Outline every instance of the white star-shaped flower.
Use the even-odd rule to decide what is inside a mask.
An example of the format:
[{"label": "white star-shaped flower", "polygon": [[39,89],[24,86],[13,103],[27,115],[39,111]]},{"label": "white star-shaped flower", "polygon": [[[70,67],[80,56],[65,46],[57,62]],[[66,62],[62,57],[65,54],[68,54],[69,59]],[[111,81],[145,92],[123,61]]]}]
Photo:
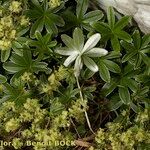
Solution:
[{"label": "white star-shaped flower", "polygon": [[67,47],[63,47],[58,49],[57,48],[55,52],[59,54],[69,56],[65,61],[64,64],[64,66],[68,66],[74,61],[75,61],[74,70],[75,76],[78,77],[83,66],[84,63],[91,71],[96,72],[98,71],[98,67],[96,64],[90,57],[99,57],[104,56],[108,54],[108,51],[102,48],[95,47],[99,41],[101,37],[102,36],[98,33],[95,34],[90,37],[84,45],[84,36],[81,29],[80,28],[76,28],[73,33],[73,38],[70,37],[66,35],[62,35],[61,37],[63,42],[64,42]]}]

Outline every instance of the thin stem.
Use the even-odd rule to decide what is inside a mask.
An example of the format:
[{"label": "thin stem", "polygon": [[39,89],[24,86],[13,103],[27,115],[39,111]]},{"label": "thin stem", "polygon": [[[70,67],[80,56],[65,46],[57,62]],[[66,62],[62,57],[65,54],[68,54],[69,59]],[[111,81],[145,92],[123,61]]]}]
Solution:
[{"label": "thin stem", "polygon": [[[92,128],[89,120],[88,115],[85,109],[84,111],[85,115],[88,126],[90,130],[93,134],[95,134]],[[80,91],[80,97],[83,102],[84,102],[84,100],[83,96],[79,82],[78,77],[76,77],[77,84],[78,88]]]}]

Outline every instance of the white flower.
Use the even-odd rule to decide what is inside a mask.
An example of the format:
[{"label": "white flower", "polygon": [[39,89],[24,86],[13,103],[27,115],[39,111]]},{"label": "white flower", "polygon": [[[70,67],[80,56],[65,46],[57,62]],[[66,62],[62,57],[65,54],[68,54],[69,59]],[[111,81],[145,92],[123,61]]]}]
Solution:
[{"label": "white flower", "polygon": [[66,35],[62,35],[61,37],[63,42],[64,42],[67,47],[65,47],[57,49],[56,50],[55,52],[59,54],[69,56],[65,61],[64,64],[64,66],[68,66],[74,61],[75,61],[74,70],[75,76],[78,77],[83,66],[84,63],[91,71],[96,72],[98,71],[98,67],[96,64],[90,57],[99,57],[104,56],[108,54],[108,51],[102,48],[95,47],[99,41],[101,37],[102,36],[98,33],[95,34],[90,37],[84,45],[84,36],[81,29],[80,28],[76,28],[73,33],[73,38],[70,37]]}]

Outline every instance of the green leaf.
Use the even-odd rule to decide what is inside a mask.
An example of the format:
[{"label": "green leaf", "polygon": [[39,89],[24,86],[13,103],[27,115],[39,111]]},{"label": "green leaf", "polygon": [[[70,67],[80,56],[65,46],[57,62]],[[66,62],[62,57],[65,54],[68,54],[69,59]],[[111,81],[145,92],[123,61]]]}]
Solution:
[{"label": "green leaf", "polygon": [[120,44],[118,39],[117,36],[114,35],[111,39],[111,44],[112,46],[114,51],[119,52],[120,52]]},{"label": "green leaf", "polygon": [[73,50],[74,50],[76,49],[76,45],[75,47],[74,42],[72,38],[65,34],[61,35],[61,38],[63,42],[64,42],[67,47]]},{"label": "green leaf", "polygon": [[136,47],[132,46],[134,45],[122,40],[121,42],[120,42],[122,47],[128,52],[132,51],[136,51],[138,50],[134,48]]},{"label": "green leaf", "polygon": [[12,63],[13,62],[15,64],[16,64],[20,66],[25,66],[26,64],[24,58],[23,58],[20,56],[14,53],[13,54],[10,59]]},{"label": "green leaf", "polygon": [[45,27],[47,32],[50,33],[54,33],[55,35],[58,34],[58,30],[57,27],[52,20],[48,17],[47,16],[47,20],[45,22]]},{"label": "green leaf", "polygon": [[134,68],[137,69],[139,68],[142,62],[142,56],[139,54],[138,54],[135,61],[135,65]]},{"label": "green leaf", "polygon": [[112,61],[108,60],[105,60],[103,61],[108,69],[112,72],[116,73],[120,73],[121,71],[121,70],[118,64],[117,64]]},{"label": "green leaf", "polygon": [[122,55],[120,52],[112,51],[111,52],[110,51],[108,55],[104,56],[105,59],[111,59],[120,58]]},{"label": "green leaf", "polygon": [[150,42],[150,34],[147,34],[143,36],[142,40],[142,44],[141,48],[143,48],[147,47],[147,46]]},{"label": "green leaf", "polygon": [[128,42],[132,42],[130,41],[132,40],[130,34],[126,33],[128,32],[122,31],[116,31],[115,34],[118,38]]},{"label": "green leaf", "polygon": [[129,91],[127,87],[119,87],[119,96],[123,103],[127,105],[131,103],[131,100]]},{"label": "green leaf", "polygon": [[121,102],[123,101],[119,101],[116,99],[111,99],[109,106],[110,110],[113,111],[114,111],[121,107],[123,103]]},{"label": "green leaf", "polygon": [[128,53],[123,56],[122,61],[123,63],[129,60],[138,53],[136,51],[132,51]]},{"label": "green leaf", "polygon": [[89,1],[87,0],[78,0],[77,3],[76,13],[77,17],[79,20],[83,19],[83,17],[86,12],[88,8]]},{"label": "green leaf", "polygon": [[3,64],[3,68],[8,71],[12,73],[15,73],[20,71],[24,69],[24,67],[20,66],[17,65],[11,62],[6,62]]},{"label": "green leaf", "polygon": [[146,65],[150,67],[150,58],[145,54],[141,52],[140,55],[141,56],[143,61]]},{"label": "green leaf", "polygon": [[84,36],[82,30],[79,28],[75,28],[74,33],[73,31],[73,36],[74,46],[75,44],[78,49],[80,52],[83,48],[84,44]]},{"label": "green leaf", "polygon": [[1,60],[2,62],[6,62],[8,59],[10,55],[10,49],[3,51],[1,51]]},{"label": "green leaf", "polygon": [[98,67],[94,61],[90,58],[86,56],[83,56],[83,61],[87,68],[89,68],[91,71],[96,72],[98,71]]},{"label": "green leaf", "polygon": [[56,25],[61,27],[65,25],[65,23],[63,19],[61,19],[63,18],[55,14],[50,13],[52,14],[49,14],[48,16],[52,21],[52,22],[56,24]]},{"label": "green leaf", "polygon": [[35,38],[34,35],[36,31],[37,31],[41,32],[44,26],[44,20],[41,18],[40,18],[37,20],[36,21],[32,26],[30,32],[30,36],[31,38]]},{"label": "green leaf", "polygon": [[82,77],[83,75],[83,78],[87,80],[88,79],[92,77],[95,73],[96,72],[93,72],[87,68],[86,67],[85,72],[84,70]]},{"label": "green leaf", "polygon": [[93,11],[89,12],[88,13],[84,15],[83,23],[84,22],[85,23],[89,23],[98,21],[98,20],[102,19],[103,15],[102,11],[98,10]]},{"label": "green leaf", "polygon": [[139,108],[138,106],[131,102],[130,107],[131,105],[132,110],[136,113],[138,113],[140,109]]},{"label": "green leaf", "polygon": [[134,92],[136,92],[138,89],[138,83],[134,80],[130,78],[126,79],[125,78],[126,86],[127,86]]},{"label": "green leaf", "polygon": [[111,32],[110,28],[106,23],[100,22],[96,22],[98,23],[93,23],[92,26],[97,32],[105,34],[110,34]]},{"label": "green leaf", "polygon": [[133,34],[133,40],[134,46],[138,49],[140,49],[141,45],[141,38],[139,30],[135,30]]},{"label": "green leaf", "polygon": [[105,83],[103,87],[102,88],[102,92],[101,90],[102,95],[107,96],[112,93],[117,86],[117,81],[115,79],[111,79],[110,83]]},{"label": "green leaf", "polygon": [[115,24],[115,13],[113,7],[109,7],[107,10],[107,15],[108,23],[111,29],[112,28],[113,28]]},{"label": "green leaf", "polygon": [[87,52],[84,53],[84,55],[91,57],[100,57],[104,56],[108,54],[108,51],[102,48],[93,48]]},{"label": "green leaf", "polygon": [[0,74],[0,84],[7,82],[7,78],[4,76]]},{"label": "green leaf", "polygon": [[127,24],[128,26],[130,19],[131,21],[131,16],[126,16],[122,17],[116,24],[115,23],[114,30],[119,30],[123,29]]},{"label": "green leaf", "polygon": [[103,80],[106,82],[110,82],[110,74],[108,69],[104,63],[102,62],[100,62],[99,65],[99,72],[100,76],[102,79]]}]

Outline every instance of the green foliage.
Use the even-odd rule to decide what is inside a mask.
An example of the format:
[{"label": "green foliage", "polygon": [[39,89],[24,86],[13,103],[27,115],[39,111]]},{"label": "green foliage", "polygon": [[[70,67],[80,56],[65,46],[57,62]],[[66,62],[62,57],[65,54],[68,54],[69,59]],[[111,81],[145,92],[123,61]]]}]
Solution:
[{"label": "green foliage", "polygon": [[30,8],[27,12],[27,16],[29,16],[34,22],[34,23],[31,28],[30,32],[30,36],[33,38],[36,31],[42,32],[41,31],[43,30],[44,26],[45,28],[47,31],[47,32],[57,34],[58,32],[57,26],[62,26],[64,25],[64,21],[63,20],[60,16],[56,14],[62,7],[63,4],[60,4],[62,5],[58,7],[60,8],[50,8],[48,4],[47,0],[45,0],[41,3],[37,0],[32,0],[31,3],[32,1],[31,10]]},{"label": "green foliage", "polygon": [[117,23],[116,20],[114,10],[112,7],[109,7],[107,11],[107,17],[108,23],[101,22],[97,22],[93,24],[93,26],[96,31],[101,33],[103,38],[104,42],[107,42],[109,39],[111,42],[111,43],[113,50],[118,52],[119,50],[120,52],[120,44],[119,39],[121,39],[125,41],[129,42],[131,41],[131,37],[128,33],[123,30],[124,27],[128,25],[128,24],[131,19],[131,17],[130,16],[126,16],[122,17]]},{"label": "green foliage", "polygon": [[[0,66],[1,70],[0,79],[0,140],[11,142],[14,144],[10,147],[6,147],[0,146],[0,149],[29,149],[42,150],[46,149],[53,150],[70,150],[78,148],[93,150],[107,149],[118,150],[122,149],[128,150],[133,149],[141,150],[148,149],[150,142],[149,143],[150,130],[149,126],[150,94],[150,34],[144,35],[135,25],[130,16],[124,16],[118,15],[112,7],[109,7],[106,13],[98,8],[94,1],[84,0],[33,0],[29,1],[25,0],[9,0],[5,1],[0,1],[0,41],[1,61]],[[25,147],[23,143],[28,140],[32,140],[36,142],[46,142],[51,141],[52,143],[63,140],[73,140],[73,146],[57,146],[53,144],[48,146],[37,145]]]}]

